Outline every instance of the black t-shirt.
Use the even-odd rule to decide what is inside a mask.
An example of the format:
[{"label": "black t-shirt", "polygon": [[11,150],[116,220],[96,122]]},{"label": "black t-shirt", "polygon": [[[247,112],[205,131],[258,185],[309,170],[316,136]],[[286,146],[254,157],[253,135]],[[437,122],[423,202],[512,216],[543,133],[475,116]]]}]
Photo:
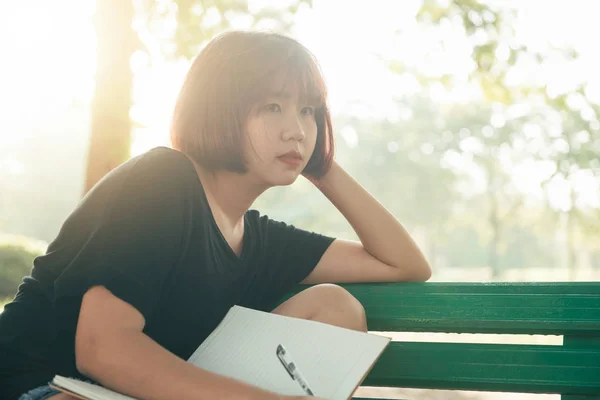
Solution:
[{"label": "black t-shirt", "polygon": [[111,172],[89,192],[65,222],[56,238],[49,246],[46,254],[35,259],[31,276],[24,279],[13,302],[8,304],[0,317],[0,398],[11,398],[51,380],[55,374],[84,378],[76,371],[74,346],[75,332],[82,296],[93,285],[102,285],[141,312],[146,320],[144,332],[162,346],[183,359],[187,359],[216,326],[234,304],[270,312],[280,299],[311,272],[334,239],[271,220],[254,210],[246,212],[242,254],[238,257],[224,239],[213,217],[200,181],[193,165],[183,153],[161,146],[126,162]]}]

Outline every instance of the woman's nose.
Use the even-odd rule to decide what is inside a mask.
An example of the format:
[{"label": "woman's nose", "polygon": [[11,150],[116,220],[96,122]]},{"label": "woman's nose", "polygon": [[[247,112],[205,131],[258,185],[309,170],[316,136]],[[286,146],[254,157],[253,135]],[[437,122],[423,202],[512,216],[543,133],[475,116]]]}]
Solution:
[{"label": "woman's nose", "polygon": [[288,118],[282,129],[282,139],[285,141],[293,140],[300,141],[304,140],[305,136],[304,129],[298,116],[293,118]]}]

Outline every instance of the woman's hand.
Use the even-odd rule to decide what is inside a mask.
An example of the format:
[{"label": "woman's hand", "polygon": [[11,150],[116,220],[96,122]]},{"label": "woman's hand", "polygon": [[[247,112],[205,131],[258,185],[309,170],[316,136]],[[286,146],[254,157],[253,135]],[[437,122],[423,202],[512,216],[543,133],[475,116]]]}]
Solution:
[{"label": "woman's hand", "polygon": [[319,188],[320,183],[320,179],[318,179],[310,175],[302,173],[304,174],[301,175],[305,178],[318,188]]}]

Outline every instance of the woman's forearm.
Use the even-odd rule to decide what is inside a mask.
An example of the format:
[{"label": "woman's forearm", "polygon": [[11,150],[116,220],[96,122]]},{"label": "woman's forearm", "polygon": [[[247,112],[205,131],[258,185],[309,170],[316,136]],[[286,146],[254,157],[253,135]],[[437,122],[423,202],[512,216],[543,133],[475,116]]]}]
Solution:
[{"label": "woman's forearm", "polygon": [[408,233],[397,219],[342,168],[334,162],[329,172],[317,182],[317,186],[342,214],[352,226],[366,251],[385,264],[407,271],[414,280],[427,280],[432,274],[428,263],[420,250]]},{"label": "woman's forearm", "polygon": [[95,355],[82,372],[109,388],[134,397],[147,400],[178,399],[210,400],[214,399],[249,400],[281,400],[287,398],[229,378],[221,376],[199,368],[177,357],[163,348],[142,332],[132,332],[120,335],[117,339],[103,340],[96,348]]}]

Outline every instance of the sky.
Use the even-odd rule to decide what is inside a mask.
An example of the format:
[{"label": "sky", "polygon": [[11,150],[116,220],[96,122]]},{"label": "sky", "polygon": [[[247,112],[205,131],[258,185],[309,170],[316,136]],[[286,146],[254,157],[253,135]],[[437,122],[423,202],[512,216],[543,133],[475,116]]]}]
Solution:
[{"label": "sky", "polygon": [[[392,102],[393,97],[401,93],[414,93],[421,88],[411,77],[394,75],[381,59],[397,57],[420,66],[426,73],[441,68],[458,73],[466,70],[465,57],[457,57],[468,51],[462,36],[449,26],[444,39],[451,44],[450,51],[436,49],[434,38],[420,30],[413,17],[419,6],[419,0],[371,0],[367,2],[336,0],[315,0],[313,9],[303,8],[298,16],[294,35],[315,53],[321,64],[329,87],[331,109],[335,112],[351,113],[357,116],[374,116],[395,119],[400,117]],[[92,20],[94,5],[93,0],[16,1],[0,0],[0,147],[16,146],[47,133],[45,126],[57,124],[77,113],[87,113],[94,86],[95,47]],[[597,73],[600,68],[596,39],[600,34],[600,27],[595,19],[600,3],[584,0],[522,0],[517,2],[520,16],[517,27],[520,37],[533,46],[572,44],[582,53],[582,63],[568,74],[560,64],[546,66],[543,71],[523,69],[520,79],[526,80],[551,77],[557,88],[571,84],[578,79],[589,79],[599,87]],[[135,73],[133,119],[142,126],[134,132],[133,154],[137,154],[149,148],[166,143],[171,109],[180,84],[189,65],[186,61],[168,62],[157,57],[149,68],[147,57],[140,53],[132,57],[132,67]],[[522,190],[529,191],[542,172],[538,165],[522,165],[515,172],[516,183]],[[460,101],[477,94],[466,86],[450,93],[439,92],[437,101]],[[558,182],[552,190],[555,207],[568,207],[563,183]],[[0,164],[0,169],[23,173],[24,166],[9,158]],[[268,0],[250,0],[251,6],[259,7],[263,4],[273,4]],[[597,192],[589,190],[588,203],[598,202]],[[400,38],[393,34],[399,27],[406,33]],[[56,139],[60,140],[60,133],[53,129]]]}]

